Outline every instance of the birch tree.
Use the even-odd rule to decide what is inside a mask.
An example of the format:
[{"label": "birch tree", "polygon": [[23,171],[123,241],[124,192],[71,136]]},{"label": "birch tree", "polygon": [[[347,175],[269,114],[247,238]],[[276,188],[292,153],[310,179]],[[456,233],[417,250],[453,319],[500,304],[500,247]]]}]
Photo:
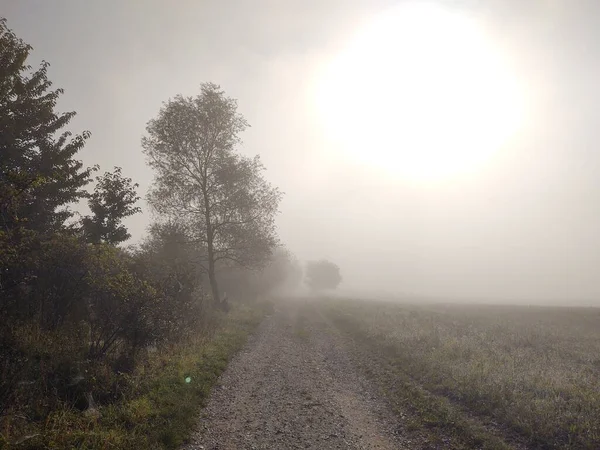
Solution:
[{"label": "birch tree", "polygon": [[206,251],[201,264],[208,276],[214,301],[218,306],[221,302],[216,273],[221,264],[233,264],[251,268],[260,267],[267,262],[278,241],[275,222],[282,193],[263,178],[264,167],[258,156],[251,158],[239,154],[235,148],[241,143],[240,134],[249,126],[237,109],[237,101],[226,96],[219,86],[212,83],[203,83],[199,95],[192,97],[177,96],[164,104],[156,118],[148,122],[146,135],[141,141],[150,166],[155,172],[155,178],[148,196],[148,202],[159,215],[182,223],[189,234],[188,238],[201,245]]}]

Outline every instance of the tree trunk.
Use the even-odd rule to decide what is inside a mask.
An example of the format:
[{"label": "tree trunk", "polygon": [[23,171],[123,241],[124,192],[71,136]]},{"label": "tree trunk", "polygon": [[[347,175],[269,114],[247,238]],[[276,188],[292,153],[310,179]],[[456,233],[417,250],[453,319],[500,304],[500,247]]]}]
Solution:
[{"label": "tree trunk", "polygon": [[216,279],[214,263],[209,260],[209,268],[208,272],[211,289],[214,303],[216,306],[221,307],[221,302],[217,279]]},{"label": "tree trunk", "polygon": [[[221,301],[215,270],[214,241],[214,230],[210,218],[210,201],[205,183],[202,187],[203,195],[205,206],[205,221],[207,233],[208,272],[209,280],[213,298],[214,305],[219,308],[226,310],[228,305]],[[204,174],[204,180],[206,180],[206,174]]]},{"label": "tree trunk", "polygon": [[212,230],[209,226],[208,239],[207,238],[208,243],[207,247],[208,253],[208,271],[209,281],[213,298],[214,305],[221,309],[226,309],[226,305],[221,301],[216,275],[214,258],[213,241],[213,235]]}]

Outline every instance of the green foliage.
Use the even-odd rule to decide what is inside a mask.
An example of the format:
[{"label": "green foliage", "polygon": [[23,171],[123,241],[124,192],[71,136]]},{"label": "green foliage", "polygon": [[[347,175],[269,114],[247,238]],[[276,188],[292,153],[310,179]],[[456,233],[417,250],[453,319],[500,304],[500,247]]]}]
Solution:
[{"label": "green foliage", "polygon": [[314,291],[329,289],[335,289],[342,280],[339,267],[335,264],[326,260],[320,260],[318,261],[310,261],[306,264],[305,271],[305,281],[309,288]]},{"label": "green foliage", "polygon": [[59,209],[86,195],[82,188],[89,182],[91,169],[83,169],[82,163],[74,158],[89,136],[88,132],[72,137],[70,132],[62,130],[74,116],[74,112],[59,114],[54,109],[62,89],[51,90],[52,83],[47,79],[48,62],[43,62],[38,70],[32,72],[26,63],[31,47],[15,36],[3,18],[0,22],[0,227],[6,232],[22,226],[41,232],[59,229],[73,213],[65,209]]},{"label": "green foliage", "polygon": [[[277,238],[273,222],[280,194],[262,178],[260,161],[235,154],[233,148],[246,124],[236,111],[235,101],[229,99],[214,85],[203,85],[202,95],[194,100],[179,97],[165,106],[157,120],[150,122],[146,150],[157,171],[156,189],[167,199],[166,187],[173,187],[171,198],[154,207],[171,212],[151,228],[149,237],[134,251],[116,247],[130,237],[121,220],[140,211],[135,183],[117,168],[98,177],[93,194],[84,190],[97,167],[86,169],[74,158],[89,136],[88,132],[73,137],[64,129],[76,113],[57,113],[54,107],[63,90],[51,88],[45,61],[34,71],[25,63],[32,48],[14,35],[2,18],[0,22],[0,315],[4,323],[0,330],[0,448],[17,443],[20,448],[175,448],[191,429],[195,411],[231,355],[261,315],[250,310],[234,312],[215,341],[207,341],[221,317],[206,304],[202,282],[208,272],[215,299],[219,299],[215,276],[215,263],[228,260],[256,266],[267,259]],[[189,214],[178,215],[171,207],[178,200],[189,206],[208,198],[207,221]],[[74,216],[67,205],[86,197],[92,214],[82,218],[80,225],[66,223]],[[190,161],[200,164],[199,172],[189,175],[184,169]]]},{"label": "green foliage", "polygon": [[[42,422],[27,423],[13,415],[11,425],[7,427],[8,416],[0,421],[0,445],[17,442],[27,435],[32,436],[17,448],[32,449],[42,448],[57,449],[67,448],[164,449],[177,449],[187,440],[197,424],[198,412],[204,404],[213,385],[225,368],[230,357],[243,346],[248,335],[260,322],[265,312],[261,305],[250,307],[237,307],[226,317],[222,317],[220,324],[211,335],[198,336],[189,343],[166,347],[147,358],[147,362],[130,375],[120,375],[101,381],[105,383],[119,383],[120,400],[99,406],[99,418],[89,418],[67,404],[54,407]],[[95,369],[96,376],[102,376],[102,370]],[[189,377],[190,383],[184,381]]]},{"label": "green foliage", "polygon": [[166,103],[159,112],[158,117],[148,122],[146,137],[141,141],[149,164],[155,171],[154,184],[148,198],[149,202],[156,211],[170,219],[184,223],[188,237],[206,248],[206,259],[202,262],[209,279],[214,301],[219,305],[220,297],[216,274],[218,264],[233,263],[246,267],[259,267],[266,263],[278,240],[274,221],[281,195],[279,191],[268,183],[262,176],[264,168],[258,157],[248,158],[235,152],[235,148],[240,142],[239,134],[248,126],[245,120],[237,111],[237,102],[226,96],[219,86],[211,83],[203,83],[200,95],[193,97],[178,96]]},{"label": "green foliage", "polygon": [[96,178],[97,182],[94,191],[88,198],[88,202],[92,215],[83,217],[81,222],[86,241],[95,244],[103,242],[115,245],[125,241],[131,237],[124,225],[121,224],[122,219],[141,212],[141,208],[133,206],[140,198],[136,193],[137,183],[133,184],[131,178],[122,177],[121,167],[115,167],[113,173],[107,172],[101,177]]},{"label": "green foliage", "polygon": [[102,358],[113,350],[115,346],[121,344],[129,357],[128,366],[132,364],[136,353],[140,347],[149,343],[159,341],[163,335],[164,327],[161,327],[160,304],[163,299],[149,281],[137,276],[131,269],[133,262],[128,254],[117,248],[109,245],[93,245],[88,248],[87,272],[85,279],[88,287],[87,294],[89,310],[88,322],[90,326],[91,345],[89,353],[92,358]]},{"label": "green foliage", "polygon": [[81,312],[81,296],[84,291],[82,281],[85,271],[84,263],[87,246],[74,237],[63,233],[54,234],[43,240],[38,233],[26,230],[12,230],[11,232],[0,234],[0,259],[5,265],[5,270],[0,279],[2,284],[2,298],[0,304],[1,312],[16,321],[34,321],[44,328],[53,329],[65,321],[69,315],[74,318]]},{"label": "green foliage", "polygon": [[139,276],[152,280],[156,289],[160,291],[163,300],[159,306],[164,310],[160,313],[164,319],[161,323],[169,325],[169,336],[173,339],[182,339],[199,326],[209,317],[207,313],[208,308],[202,283],[204,270],[197,260],[202,257],[202,248],[187,239],[184,229],[180,224],[173,222],[162,224],[154,224],[150,229],[149,235],[143,242],[134,255],[135,269]]},{"label": "green foliage", "polygon": [[14,259],[20,264],[10,269],[18,270],[23,281],[13,288],[5,290],[1,305],[10,325],[0,332],[0,402],[14,414],[45,420],[61,405],[80,408],[87,407],[86,395],[91,393],[100,404],[116,402],[123,394],[121,373],[131,373],[143,362],[148,345],[158,346],[176,343],[208,326],[208,312],[202,309],[197,297],[192,295],[195,285],[189,286],[190,279],[181,278],[181,288],[175,292],[162,276],[162,272],[153,273],[151,264],[159,259],[143,259],[152,255],[131,254],[108,244],[89,245],[73,235],[57,233],[45,241],[35,237],[20,246],[23,258]]}]

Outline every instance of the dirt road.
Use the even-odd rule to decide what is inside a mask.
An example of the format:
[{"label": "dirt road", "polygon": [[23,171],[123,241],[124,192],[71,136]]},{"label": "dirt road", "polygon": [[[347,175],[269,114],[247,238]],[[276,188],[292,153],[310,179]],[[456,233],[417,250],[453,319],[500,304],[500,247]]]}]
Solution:
[{"label": "dirt road", "polygon": [[403,434],[402,425],[355,367],[353,353],[343,337],[317,310],[301,301],[288,301],[277,305],[274,313],[263,322],[244,350],[233,359],[211,396],[209,403],[199,420],[199,430],[185,449],[391,449],[413,448]]}]

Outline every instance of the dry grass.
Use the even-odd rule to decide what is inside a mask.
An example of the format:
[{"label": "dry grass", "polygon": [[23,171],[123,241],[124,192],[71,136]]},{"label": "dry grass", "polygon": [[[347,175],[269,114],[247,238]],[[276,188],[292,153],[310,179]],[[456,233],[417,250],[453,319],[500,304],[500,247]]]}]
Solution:
[{"label": "dry grass", "polygon": [[516,435],[529,446],[537,448],[600,448],[600,310],[591,308],[564,308],[448,305],[416,306],[338,300],[328,303],[328,311],[337,323],[357,337],[372,344],[400,363],[401,370],[425,390],[462,407],[467,412],[491,420],[508,433]]}]

